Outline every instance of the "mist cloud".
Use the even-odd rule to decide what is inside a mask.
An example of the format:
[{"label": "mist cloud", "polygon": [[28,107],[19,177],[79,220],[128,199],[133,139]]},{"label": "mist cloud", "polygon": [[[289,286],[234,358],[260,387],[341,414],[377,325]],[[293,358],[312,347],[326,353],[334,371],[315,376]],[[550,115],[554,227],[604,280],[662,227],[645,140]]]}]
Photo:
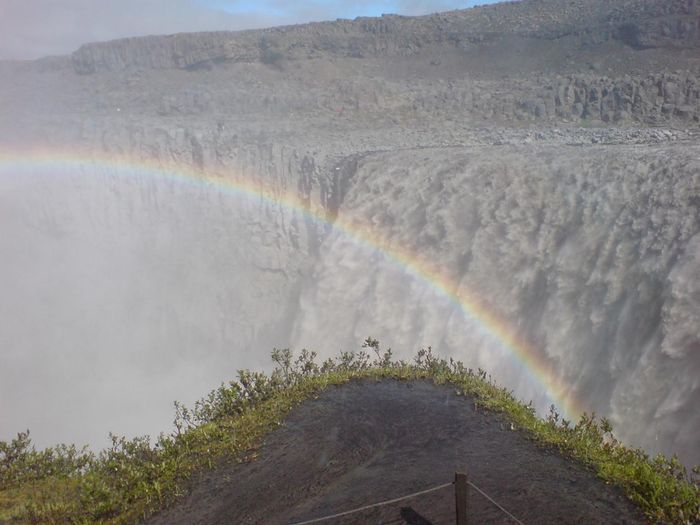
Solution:
[{"label": "mist cloud", "polygon": [[0,5],[0,59],[35,59],[43,56],[69,54],[84,43],[133,36],[212,30],[237,30],[339,18],[352,18],[356,16],[374,16],[384,13],[415,15],[472,6],[476,3],[493,3],[493,0],[470,1],[444,0],[437,1],[419,0],[376,1],[320,0],[298,4],[282,0],[255,2],[244,0],[141,0],[100,1],[87,0],[4,0]]}]

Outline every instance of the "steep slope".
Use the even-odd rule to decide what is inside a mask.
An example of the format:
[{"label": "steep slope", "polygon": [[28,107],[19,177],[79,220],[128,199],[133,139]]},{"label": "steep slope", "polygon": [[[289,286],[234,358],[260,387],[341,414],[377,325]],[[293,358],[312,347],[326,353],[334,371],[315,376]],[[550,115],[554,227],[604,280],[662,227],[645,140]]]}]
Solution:
[{"label": "steep slope", "polygon": [[[473,400],[455,395],[454,389],[425,382],[386,381],[380,382],[356,382],[333,389],[293,411],[282,427],[268,436],[256,454],[256,460],[209,471],[194,482],[192,491],[182,501],[146,522],[151,524],[238,523],[287,524],[328,515],[451,482],[455,471],[468,470],[470,480],[525,523],[551,524],[596,523],[644,523],[643,517],[617,490],[596,479],[592,473],[535,444],[501,417],[474,410]],[[331,523],[431,523],[435,525],[454,523],[454,489],[450,487],[425,496],[336,519]],[[506,515],[472,489],[468,498],[469,520],[475,523],[513,523]]]}]

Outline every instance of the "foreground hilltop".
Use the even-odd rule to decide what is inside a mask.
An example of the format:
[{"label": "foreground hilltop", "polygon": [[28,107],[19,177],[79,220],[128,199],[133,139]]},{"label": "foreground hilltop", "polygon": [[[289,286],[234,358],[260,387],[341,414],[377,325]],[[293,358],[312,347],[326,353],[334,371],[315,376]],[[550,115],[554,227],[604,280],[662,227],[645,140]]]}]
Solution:
[{"label": "foreground hilltop", "polygon": [[507,391],[487,380],[486,372],[467,370],[459,361],[438,359],[430,348],[420,350],[412,363],[391,361],[392,350],[381,352],[378,341],[368,338],[363,347],[377,351],[375,361],[365,351],[347,352],[318,366],[314,352],[303,351],[296,359],[288,350],[273,350],[273,360],[279,365],[271,375],[239,370],[238,379],[216,389],[189,410],[177,404],[173,433],[160,435],[154,447],[145,439],[112,438],[112,446],[97,456],[63,446],[35,453],[25,433],[12,442],[0,444],[0,522],[69,523],[227,524],[232,523],[279,525],[333,517],[332,523],[344,524],[388,522],[414,524],[454,524],[455,502],[454,472],[469,472],[467,515],[470,523],[598,524],[655,522],[688,525],[700,518],[698,485],[674,459],[653,458],[618,443],[607,420],[585,415],[576,423],[564,420],[552,409],[546,420],[537,418],[531,405],[522,404]]},{"label": "foreground hilltop", "polygon": [[[556,449],[539,446],[528,434],[516,428],[508,418],[478,408],[475,400],[446,385],[436,385],[429,381],[359,381],[333,388],[294,410],[276,431],[267,436],[254,454],[255,459],[241,464],[225,465],[197,477],[185,498],[146,522],[150,525],[242,523],[280,525],[326,516],[451,482],[455,471],[468,471],[471,481],[524,523],[560,525],[577,523],[596,524],[639,524],[646,519],[619,488],[608,485],[589,470],[557,453]],[[454,524],[455,498],[453,486],[428,494],[329,521],[335,524],[397,523],[406,524]],[[515,523],[472,488],[467,504],[470,523]]]}]

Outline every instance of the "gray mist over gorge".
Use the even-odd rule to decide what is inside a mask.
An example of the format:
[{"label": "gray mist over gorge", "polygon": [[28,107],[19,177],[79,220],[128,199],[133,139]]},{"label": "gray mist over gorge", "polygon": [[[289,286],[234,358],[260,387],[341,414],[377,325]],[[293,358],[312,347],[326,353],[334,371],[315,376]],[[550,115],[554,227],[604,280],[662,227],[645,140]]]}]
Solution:
[{"label": "gray mist over gorge", "polygon": [[[356,223],[398,250],[430,261],[451,281],[480,298],[539,352],[581,406],[611,419],[619,438],[652,452],[678,453],[685,464],[700,464],[700,82],[700,3],[683,0],[527,0],[421,17],[384,16],[251,31],[178,34],[86,44],[70,55],[0,65],[0,440],[28,427],[40,447],[63,441],[105,446],[109,431],[130,436],[170,430],[174,399],[190,404],[242,368],[269,369],[272,347],[311,348],[324,357],[355,348],[370,334],[406,359],[423,345],[489,371],[496,380],[545,413],[550,402],[543,381],[531,373],[476,319],[467,317],[429,284],[332,225]],[[157,173],[143,164],[246,180],[255,191],[247,194]],[[308,204],[320,221],[287,205],[289,195]],[[125,159],[112,165],[98,159]]]}]

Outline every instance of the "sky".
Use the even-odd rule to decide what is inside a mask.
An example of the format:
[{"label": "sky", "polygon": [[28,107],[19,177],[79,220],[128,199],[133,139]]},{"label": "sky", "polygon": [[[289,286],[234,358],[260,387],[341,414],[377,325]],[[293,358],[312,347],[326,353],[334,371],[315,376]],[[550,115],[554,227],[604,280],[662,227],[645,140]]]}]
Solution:
[{"label": "sky", "polygon": [[69,54],[84,43],[133,36],[209,30],[237,30],[342,18],[354,18],[358,16],[378,16],[384,13],[416,15],[493,3],[497,0],[309,0],[302,2],[281,0],[0,0],[0,59],[35,59],[43,56]]}]

